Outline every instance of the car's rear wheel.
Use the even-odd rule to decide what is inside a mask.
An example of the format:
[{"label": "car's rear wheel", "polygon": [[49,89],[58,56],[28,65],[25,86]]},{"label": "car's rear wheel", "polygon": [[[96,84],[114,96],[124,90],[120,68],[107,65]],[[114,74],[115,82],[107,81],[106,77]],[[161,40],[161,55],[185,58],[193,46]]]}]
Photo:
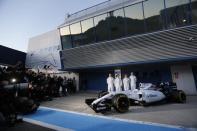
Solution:
[{"label": "car's rear wheel", "polygon": [[112,99],[113,106],[117,112],[123,113],[128,111],[130,105],[129,102],[130,104],[128,97],[124,94],[119,94],[115,95]]},{"label": "car's rear wheel", "polygon": [[185,103],[186,101],[186,95],[183,91],[179,90],[180,91],[176,91],[173,96],[174,101],[180,103]]}]

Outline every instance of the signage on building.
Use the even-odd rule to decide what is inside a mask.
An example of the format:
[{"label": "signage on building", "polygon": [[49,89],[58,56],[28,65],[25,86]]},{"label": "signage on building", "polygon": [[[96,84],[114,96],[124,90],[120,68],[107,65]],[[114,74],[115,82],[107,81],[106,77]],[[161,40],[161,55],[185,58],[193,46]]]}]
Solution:
[{"label": "signage on building", "polygon": [[115,76],[118,75],[119,75],[120,79],[121,77],[121,69],[115,69],[114,72]]}]

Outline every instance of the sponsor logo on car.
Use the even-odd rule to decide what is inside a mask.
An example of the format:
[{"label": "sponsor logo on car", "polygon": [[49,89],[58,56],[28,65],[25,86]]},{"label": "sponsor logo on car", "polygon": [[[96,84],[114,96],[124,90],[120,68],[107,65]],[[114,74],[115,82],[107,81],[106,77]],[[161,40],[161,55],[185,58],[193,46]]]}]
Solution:
[{"label": "sponsor logo on car", "polygon": [[106,109],[106,107],[97,107],[97,110],[101,110]]},{"label": "sponsor logo on car", "polygon": [[157,97],[157,95],[155,94],[151,94],[146,97]]}]

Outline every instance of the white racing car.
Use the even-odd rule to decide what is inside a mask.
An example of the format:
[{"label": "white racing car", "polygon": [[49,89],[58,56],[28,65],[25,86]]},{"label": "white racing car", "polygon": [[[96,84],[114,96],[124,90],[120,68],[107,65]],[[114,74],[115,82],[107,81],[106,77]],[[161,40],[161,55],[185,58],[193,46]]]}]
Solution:
[{"label": "white racing car", "polygon": [[118,112],[123,113],[128,111],[129,107],[130,106],[138,104],[143,105],[143,106],[159,102],[164,101],[168,102],[172,102],[185,103],[186,101],[186,96],[184,92],[180,90],[177,90],[176,84],[166,82],[168,83],[162,83],[157,86],[154,85],[150,83],[140,83],[139,89],[136,89],[132,91],[111,92],[110,93],[106,92],[100,92],[98,98],[85,99],[85,103],[88,105],[97,113],[99,112],[104,113],[107,111],[109,111],[113,108]]}]

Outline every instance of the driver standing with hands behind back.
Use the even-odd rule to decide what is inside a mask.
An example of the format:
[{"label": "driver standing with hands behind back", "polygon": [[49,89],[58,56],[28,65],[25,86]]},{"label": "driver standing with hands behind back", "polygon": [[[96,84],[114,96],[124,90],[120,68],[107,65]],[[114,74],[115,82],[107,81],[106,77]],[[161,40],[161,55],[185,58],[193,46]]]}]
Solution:
[{"label": "driver standing with hands behind back", "polygon": [[108,89],[109,94],[110,93],[114,91],[114,79],[110,73],[109,76],[107,79]]},{"label": "driver standing with hands behind back", "polygon": [[116,73],[116,77],[114,81],[114,85],[116,90],[116,92],[121,92],[122,90],[122,81],[119,75],[117,74]]},{"label": "driver standing with hands behind back", "polygon": [[131,90],[130,89],[130,80],[126,74],[125,75],[123,79],[124,92],[125,91]]},{"label": "driver standing with hands behind back", "polygon": [[136,85],[137,79],[135,75],[134,76],[133,72],[131,72],[130,79],[130,85],[131,91],[135,89],[136,89]]}]

